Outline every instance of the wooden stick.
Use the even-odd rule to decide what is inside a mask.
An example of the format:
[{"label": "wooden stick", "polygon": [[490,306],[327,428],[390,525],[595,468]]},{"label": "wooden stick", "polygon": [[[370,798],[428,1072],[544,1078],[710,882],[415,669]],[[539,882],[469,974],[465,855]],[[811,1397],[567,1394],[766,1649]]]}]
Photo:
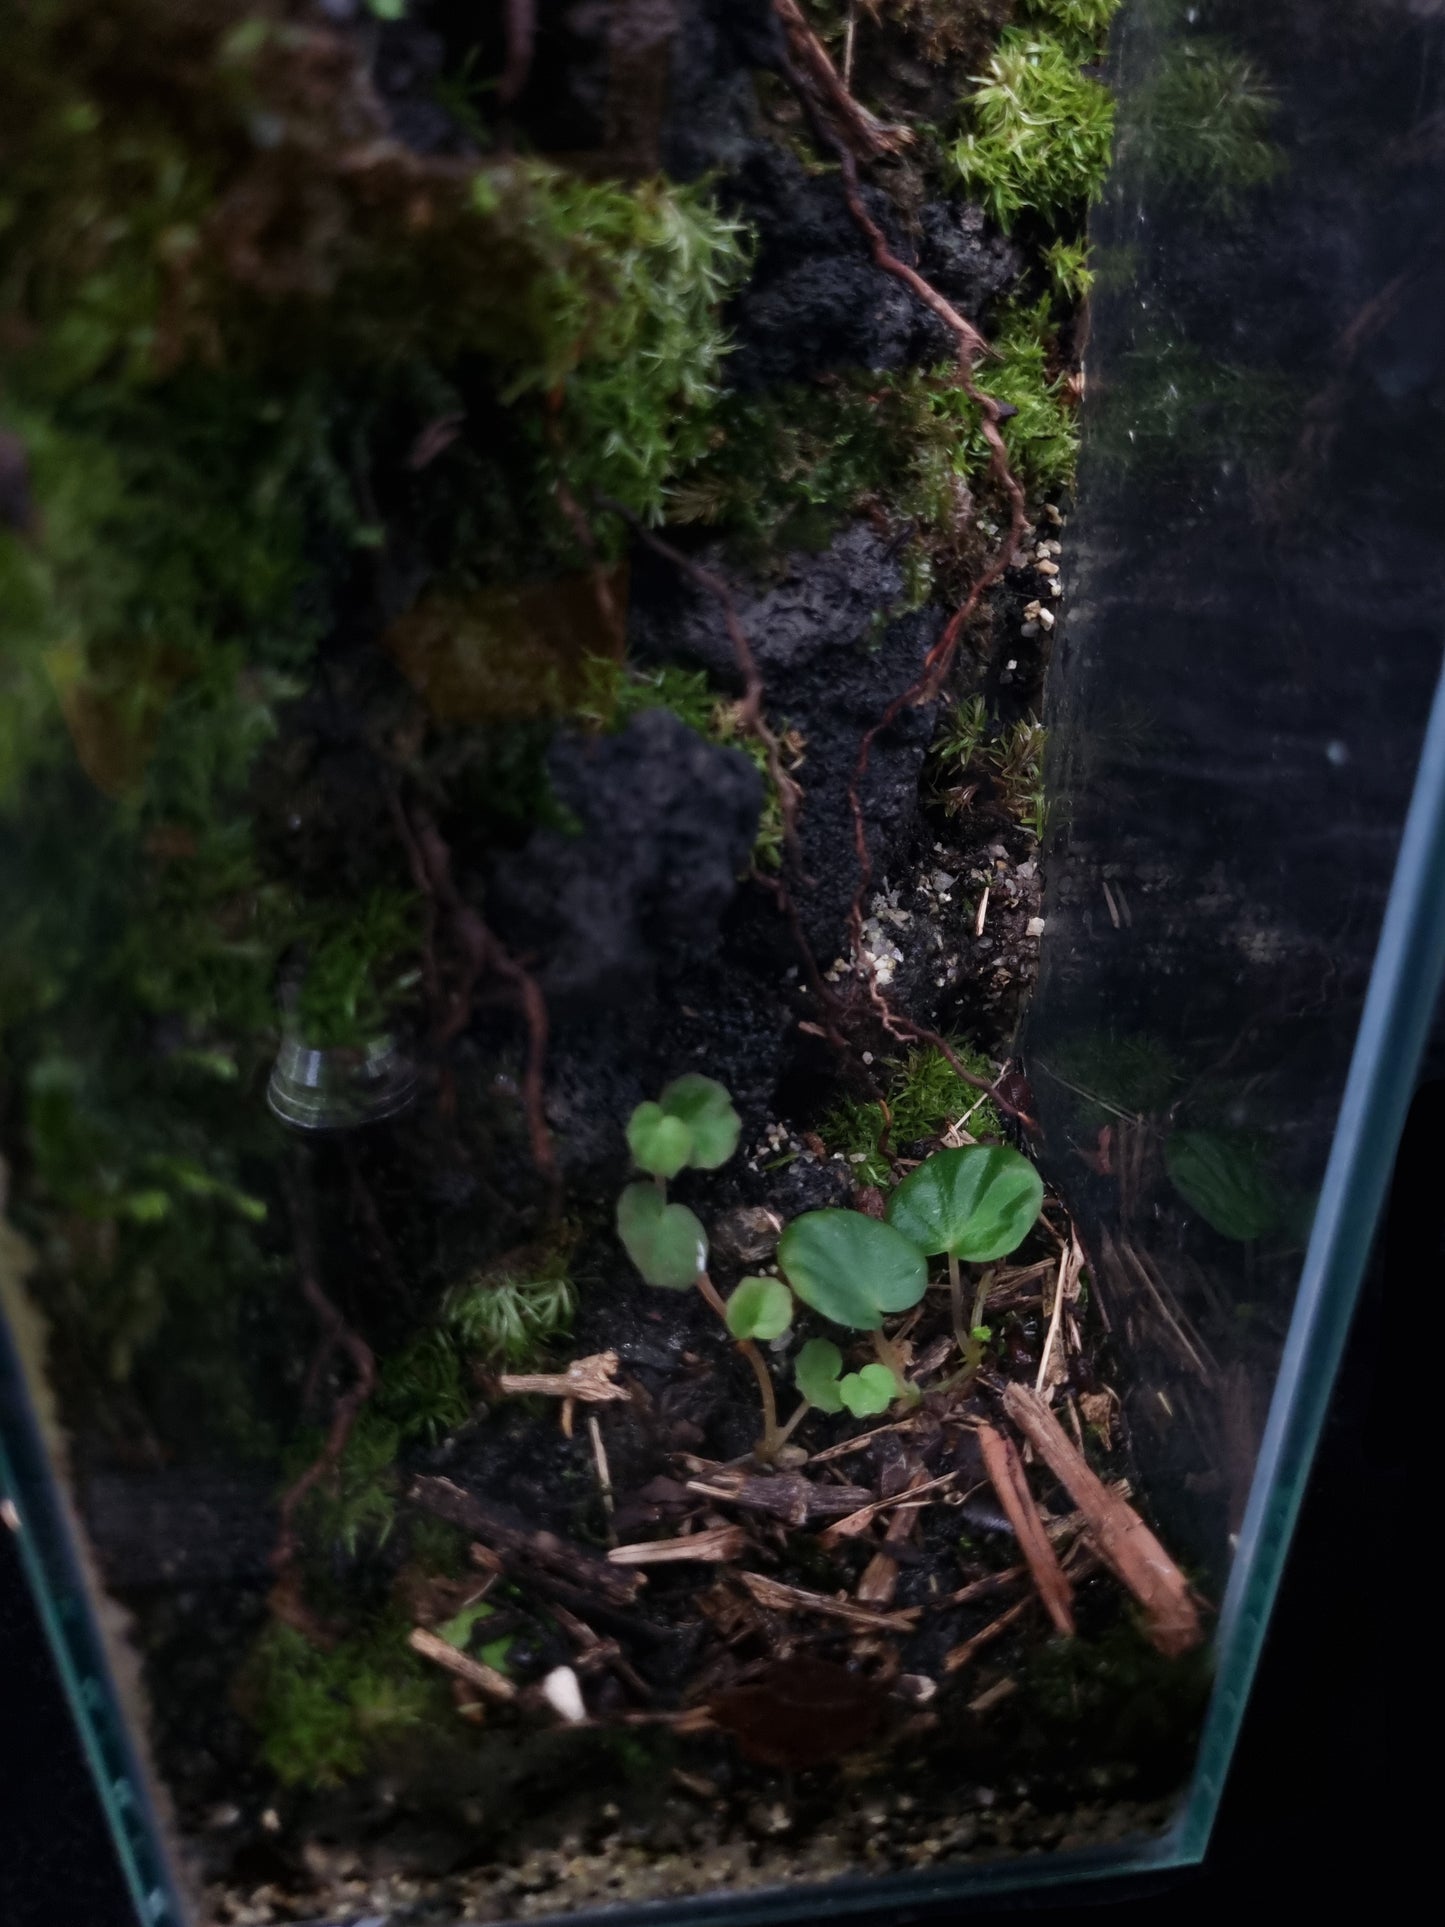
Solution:
[{"label": "wooden stick", "polygon": [[593,1403],[629,1400],[628,1389],[614,1383],[619,1361],[617,1353],[609,1351],[572,1361],[563,1373],[501,1374],[494,1381],[499,1391],[506,1395],[542,1395]]},{"label": "wooden stick", "polygon": [[551,1532],[530,1528],[519,1514],[480,1499],[443,1478],[421,1475],[413,1483],[408,1496],[427,1510],[470,1533],[499,1555],[505,1568],[566,1581],[583,1593],[612,1606],[630,1605],[645,1580],[642,1574],[621,1572],[593,1554]]},{"label": "wooden stick", "polygon": [[782,1583],[750,1571],[740,1571],[736,1576],[759,1605],[781,1612],[810,1612],[822,1617],[835,1619],[857,1630],[871,1632],[895,1632],[912,1630],[919,1618],[919,1609],[912,1608],[889,1612],[872,1611],[846,1600],[841,1600]]},{"label": "wooden stick", "polygon": [[740,1557],[749,1544],[747,1532],[741,1526],[725,1525],[686,1536],[614,1547],[607,1554],[608,1563],[623,1566],[685,1562],[726,1562]]},{"label": "wooden stick", "polygon": [[984,1466],[1013,1528],[1036,1588],[1057,1631],[1070,1636],[1076,1631],[1072,1608],[1072,1588],[1061,1567],[1029,1489],[1020,1458],[1012,1443],[987,1423],[979,1425],[978,1434]]},{"label": "wooden stick", "polygon": [[818,1545],[830,1550],[844,1539],[857,1535],[872,1518],[883,1511],[899,1507],[911,1508],[923,1502],[924,1495],[946,1486],[960,1475],[954,1469],[910,1490],[902,1491],[891,1497],[875,1500],[837,1520],[818,1536]]},{"label": "wooden stick", "polygon": [[1011,1382],[1003,1393],[1004,1409],[1083,1514],[1087,1535],[1099,1557],[1138,1601],[1146,1616],[1146,1632],[1157,1650],[1174,1657],[1199,1646],[1205,1634],[1185,1577],[1132,1506],[1098,1478],[1041,1398],[1027,1386]]},{"label": "wooden stick", "polygon": [[970,1638],[948,1652],[943,1663],[943,1671],[948,1675],[960,1670],[970,1662],[981,1649],[994,1641],[1033,1604],[1034,1596],[1030,1593]]},{"label": "wooden stick", "polygon": [[[911,1537],[917,1526],[917,1511],[904,1509],[894,1511],[886,1527],[883,1541],[862,1574],[856,1589],[856,1598],[861,1604],[873,1607],[885,1607],[891,1604],[898,1581],[898,1564],[889,1551],[890,1546],[902,1543]],[[907,1487],[896,1497],[906,1500],[922,1489],[928,1480],[920,1468],[911,1474]]]},{"label": "wooden stick", "polygon": [[1065,1247],[1061,1252],[1055,1285],[1055,1295],[1044,1347],[1041,1355],[1035,1390],[1041,1396],[1045,1393],[1049,1365],[1061,1321],[1070,1256],[1070,1247]]},{"label": "wooden stick", "polygon": [[873,1495],[868,1487],[817,1484],[793,1473],[762,1477],[722,1468],[706,1477],[687,1481],[687,1490],[704,1497],[778,1519],[791,1526],[799,1528],[819,1519],[836,1519],[867,1504]]},{"label": "wooden stick", "polygon": [[497,1670],[467,1655],[433,1632],[420,1627],[412,1629],[408,1637],[408,1645],[420,1655],[471,1684],[486,1697],[498,1703],[511,1703],[517,1699],[518,1690],[514,1683]]}]

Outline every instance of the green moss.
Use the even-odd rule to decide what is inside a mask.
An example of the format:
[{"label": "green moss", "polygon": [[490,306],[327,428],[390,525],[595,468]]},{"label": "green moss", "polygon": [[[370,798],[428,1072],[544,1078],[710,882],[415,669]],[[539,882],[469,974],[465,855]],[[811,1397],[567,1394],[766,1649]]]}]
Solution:
[{"label": "green moss", "polygon": [[1000,801],[1037,837],[1042,837],[1048,812],[1042,770],[1048,732],[1032,715],[1001,729],[991,723],[983,697],[951,703],[944,712],[930,750],[930,763],[937,792],[948,810],[966,808],[970,776],[986,776],[995,787]]},{"label": "green moss", "polygon": [[[975,1138],[1001,1136],[1002,1125],[994,1103],[958,1076],[941,1051],[931,1046],[910,1052],[902,1062],[893,1065],[886,1096],[887,1116],[881,1103],[846,1099],[822,1120],[818,1130],[829,1150],[843,1153],[853,1164],[857,1182],[884,1186],[892,1181],[891,1158],[904,1153],[915,1142],[937,1137],[972,1111],[967,1128]],[[991,1082],[997,1074],[994,1063],[962,1041],[950,1040],[962,1065]]]},{"label": "green moss", "polygon": [[1277,104],[1274,94],[1250,59],[1218,38],[1181,38],[1167,48],[1156,71],[1140,86],[1131,117],[1128,155],[1170,186],[1189,194],[1192,204],[1228,214],[1241,195],[1272,180],[1282,164],[1282,153],[1267,135]]},{"label": "green moss", "polygon": [[426,1722],[446,1718],[445,1691],[406,1645],[406,1625],[388,1616],[369,1632],[342,1640],[323,1651],[290,1626],[272,1621],[253,1649],[241,1681],[240,1699],[260,1737],[262,1757],[283,1785],[325,1788],[355,1776],[394,1739]]},{"label": "green moss", "polygon": [[306,1042],[320,1048],[363,1044],[387,1028],[398,1006],[419,979],[416,958],[420,949],[419,906],[415,898],[397,891],[374,890],[357,902],[307,907],[300,920],[300,935],[308,954],[296,1011],[297,1024]]},{"label": "green moss", "polygon": [[494,1366],[521,1367],[538,1362],[549,1342],[569,1331],[575,1309],[575,1290],[560,1261],[525,1277],[503,1269],[454,1289],[446,1301],[446,1319],[461,1351],[478,1355]]},{"label": "green moss", "polygon": [[378,1408],[396,1427],[401,1440],[420,1438],[433,1445],[468,1421],[472,1407],[462,1384],[462,1367],[450,1332],[438,1328],[422,1332],[399,1353],[383,1362],[377,1396]]},{"label": "green moss", "polygon": [[1122,1624],[1100,1638],[1045,1642],[1029,1655],[1020,1672],[1025,1716],[1037,1722],[1046,1750],[1078,1743],[1078,1735],[1087,1732],[1091,1759],[1097,1764],[1116,1762],[1140,1778],[1184,1769],[1209,1694],[1211,1661],[1206,1649],[1173,1660],[1162,1657],[1134,1625]]},{"label": "green moss", "polygon": [[[395,1463],[402,1436],[399,1425],[384,1413],[379,1399],[362,1408],[350,1431],[339,1465],[310,1489],[298,1509],[298,1523],[308,1544],[329,1554],[338,1549],[351,1559],[385,1544],[393,1529],[398,1485]],[[287,1456],[285,1475],[288,1484],[318,1457],[324,1442],[322,1433],[310,1429],[296,1440]]]},{"label": "green moss", "polygon": [[1099,198],[1111,156],[1115,106],[1106,88],[1080,74],[1076,49],[1047,33],[1020,27],[1006,30],[966,106],[967,130],[952,148],[952,160],[968,193],[977,196],[1002,227],[1010,230],[1026,212],[1053,224],[1076,223],[1086,206]]},{"label": "green moss", "polygon": [[1086,1034],[1059,1044],[1054,1053],[1052,1068],[1088,1100],[1088,1120],[1102,1124],[1115,1112],[1137,1115],[1161,1112],[1178,1096],[1184,1075],[1176,1055],[1161,1041],[1144,1033],[1100,1032]]},{"label": "green moss", "polygon": [[1032,27],[1046,32],[1064,47],[1077,64],[1084,65],[1102,59],[1113,19],[1122,4],[1122,0],[1024,0],[1018,11],[1018,18]]}]

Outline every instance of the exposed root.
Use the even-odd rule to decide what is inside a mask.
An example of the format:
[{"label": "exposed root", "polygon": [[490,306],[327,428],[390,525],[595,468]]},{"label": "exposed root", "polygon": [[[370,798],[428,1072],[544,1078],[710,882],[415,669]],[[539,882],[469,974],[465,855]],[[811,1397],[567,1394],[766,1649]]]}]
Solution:
[{"label": "exposed root", "polygon": [[509,106],[522,94],[530,75],[534,55],[537,25],[537,0],[505,0],[505,30],[506,52],[505,65],[497,87],[497,99],[502,106]]},{"label": "exposed root", "polygon": [[[454,1040],[469,1021],[479,980],[488,973],[500,978],[522,1013],[529,1041],[521,1091],[533,1161],[548,1185],[549,1208],[554,1218],[560,1210],[561,1178],[545,1113],[544,1071],[550,1025],[545,1000],[535,978],[510,953],[458,891],[452,872],[450,850],[428,810],[416,803],[409,814],[393,784],[388,786],[389,803],[414,884],[427,907],[423,946],[423,979],[432,1008],[434,1042],[442,1047]],[[461,977],[449,994],[444,990],[435,950],[436,908],[446,911],[461,959]]]},{"label": "exposed root", "polygon": [[784,28],[793,60],[806,74],[819,106],[851,150],[871,159],[894,155],[912,143],[914,136],[909,127],[882,123],[853,97],[844,78],[840,77],[824,45],[811,28],[796,0],[774,0],[774,10]]},{"label": "exposed root", "polygon": [[294,1593],[291,1570],[301,1546],[294,1519],[301,1503],[322,1479],[336,1472],[359,1413],[371,1397],[377,1382],[375,1358],[367,1342],[350,1326],[321,1286],[306,1205],[298,1185],[287,1183],[301,1291],[322,1329],[318,1356],[325,1357],[338,1344],[351,1360],[355,1375],[351,1388],[338,1399],[321,1453],[290,1486],[280,1500],[280,1529],[270,1562],[277,1577],[276,1596],[278,1603],[288,1601]]},{"label": "exposed root", "polygon": [[[982,433],[990,451],[990,472],[1010,502],[1010,524],[1005,538],[929,651],[919,674],[890,704],[862,738],[848,795],[859,877],[849,914],[849,934],[853,955],[861,961],[864,905],[873,872],[861,795],[874,741],[908,708],[935,701],[945,685],[962,635],[985,594],[1000,580],[1012,562],[1027,524],[1024,493],[1012,470],[999,425],[1012,411],[977,386],[972,370],[979,359],[990,351],[983,335],[916,270],[900,259],[864,203],[856,156],[826,110],[827,95],[813,69],[788,58],[783,69],[813,122],[816,133],[838,158],[848,212],[868,242],[876,266],[898,279],[951,330],[958,344],[957,372],[960,385],[980,410]],[[964,1081],[992,1095],[1006,1115],[1022,1116],[994,1085],[967,1071],[941,1036],[894,1013],[873,972],[869,971],[869,997],[885,1029],[896,1038],[934,1044]],[[786,26],[798,11],[794,0],[775,0],[775,8]]]},{"label": "exposed root", "polygon": [[435,900],[448,917],[462,964],[461,976],[442,1015],[435,1040],[442,1046],[452,1041],[469,1021],[478,980],[489,973],[502,980],[523,1015],[528,1041],[522,1095],[533,1161],[547,1184],[552,1215],[560,1210],[561,1180],[544,1106],[544,1075],[549,1029],[545,1000],[536,979],[508,951],[458,889],[452,871],[451,852],[428,809],[416,802],[408,812],[398,799],[397,807],[407,832],[404,838],[418,887]]}]

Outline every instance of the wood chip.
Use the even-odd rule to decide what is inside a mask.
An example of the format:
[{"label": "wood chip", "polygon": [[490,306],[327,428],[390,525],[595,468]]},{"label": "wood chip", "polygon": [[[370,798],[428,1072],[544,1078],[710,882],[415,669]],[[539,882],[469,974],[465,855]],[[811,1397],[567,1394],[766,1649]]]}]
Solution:
[{"label": "wood chip", "polygon": [[1147,1635],[1160,1652],[1173,1657],[1197,1647],[1204,1640],[1203,1626],[1185,1577],[1132,1506],[1097,1477],[1043,1401],[1030,1388],[1013,1382],[1004,1389],[1003,1407],[1052,1474],[1063,1485],[1082,1514],[1088,1538],[1098,1556],[1133,1595],[1144,1611]]},{"label": "wood chip", "polygon": [[608,1563],[627,1566],[685,1562],[727,1562],[740,1557],[749,1544],[748,1534],[741,1526],[725,1525],[686,1536],[620,1546],[611,1549],[607,1555]]},{"label": "wood chip", "polygon": [[1033,1604],[1034,1595],[1029,1594],[970,1638],[948,1652],[943,1663],[944,1672],[951,1675],[968,1665],[978,1652],[998,1638]]},{"label": "wood chip", "polygon": [[[885,1606],[891,1603],[898,1581],[898,1563],[889,1555],[887,1547],[906,1541],[916,1530],[918,1516],[915,1510],[906,1509],[894,1511],[885,1531],[883,1543],[865,1568],[856,1589],[856,1597],[860,1603],[869,1606]],[[920,1467],[910,1473],[903,1491],[896,1496],[901,1499],[910,1498],[929,1482]]]},{"label": "wood chip", "polygon": [[408,1645],[418,1654],[472,1685],[486,1697],[498,1703],[510,1703],[516,1700],[518,1692],[516,1685],[500,1672],[462,1652],[441,1637],[423,1628],[413,1628],[408,1637]]},{"label": "wood chip", "polygon": [[797,1528],[821,1519],[835,1519],[855,1510],[873,1497],[870,1488],[821,1484],[793,1473],[762,1477],[721,1468],[705,1477],[688,1481],[687,1491],[778,1519]]},{"label": "wood chip", "polygon": [[525,1374],[500,1374],[494,1381],[498,1390],[505,1395],[542,1395],[593,1403],[627,1401],[630,1397],[628,1390],[614,1382],[619,1364],[618,1353],[609,1351],[573,1361],[563,1373]]},{"label": "wood chip", "polygon": [[1026,1480],[1022,1463],[1012,1443],[993,1427],[982,1423],[977,1432],[986,1471],[1015,1534],[1036,1588],[1057,1631],[1070,1636],[1076,1631],[1072,1608],[1072,1588],[1060,1564]]},{"label": "wood chip", "polygon": [[892,1632],[912,1630],[919,1618],[919,1609],[912,1608],[891,1612],[872,1611],[845,1599],[841,1600],[782,1583],[753,1572],[741,1571],[736,1576],[758,1604],[779,1612],[810,1612],[822,1617],[834,1619],[857,1630],[873,1632]]},{"label": "wood chip", "polygon": [[976,1716],[983,1716],[1012,1695],[1017,1689],[1017,1681],[1010,1677],[1004,1677],[968,1703],[968,1711]]},{"label": "wood chip", "polygon": [[924,1502],[924,1495],[950,1484],[960,1475],[954,1470],[891,1497],[874,1500],[839,1519],[818,1536],[818,1544],[825,1549],[832,1549],[844,1539],[858,1535],[875,1516],[884,1511],[900,1507],[912,1508]]}]

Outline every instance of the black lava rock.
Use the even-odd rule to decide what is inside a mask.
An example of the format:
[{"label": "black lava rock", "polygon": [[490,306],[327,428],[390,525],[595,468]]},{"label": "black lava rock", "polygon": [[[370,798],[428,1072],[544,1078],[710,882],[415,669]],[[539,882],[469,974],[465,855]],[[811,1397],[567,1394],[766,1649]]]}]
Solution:
[{"label": "black lava rock", "polygon": [[538,829],[521,852],[498,865],[489,899],[498,929],[524,952],[540,955],[537,975],[552,1009],[645,999],[656,968],[705,955],[717,945],[719,919],[733,896],[757,831],[762,801],[762,780],[742,753],[710,744],[668,711],[645,711],[616,737],[559,736],[548,757],[555,796],[581,825],[580,835]]}]

